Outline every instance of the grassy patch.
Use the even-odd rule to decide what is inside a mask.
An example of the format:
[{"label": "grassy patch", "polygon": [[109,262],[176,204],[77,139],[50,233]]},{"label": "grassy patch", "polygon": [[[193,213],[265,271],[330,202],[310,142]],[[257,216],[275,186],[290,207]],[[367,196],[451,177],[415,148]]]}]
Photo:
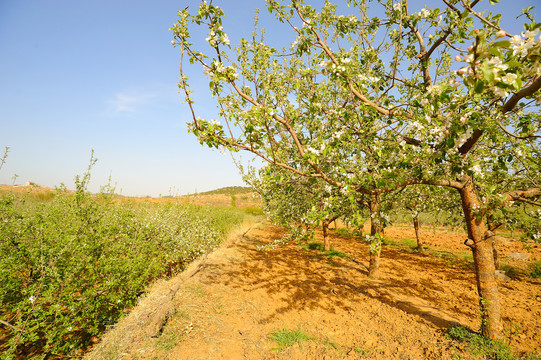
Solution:
[{"label": "grassy patch", "polygon": [[342,228],[338,228],[336,229],[332,229],[336,234],[342,237],[351,238],[355,238],[359,239],[362,238],[362,233],[358,230],[354,229]]},{"label": "grassy patch", "polygon": [[528,276],[532,277],[533,278],[541,278],[541,261],[534,261],[529,264],[528,272]]},{"label": "grassy patch", "polygon": [[473,267],[473,255],[469,252],[463,251],[459,251],[456,253],[444,250],[436,250],[430,249],[432,250],[428,250],[429,253],[435,256],[443,259],[447,263],[451,265],[459,265],[467,267]]},{"label": "grassy patch", "polygon": [[335,257],[348,258],[348,255],[342,252],[336,250],[331,246],[330,250],[328,251],[324,251],[324,245],[320,243],[314,242],[306,244],[300,244],[301,248],[305,250],[317,250],[321,252],[323,256],[327,257],[327,258],[331,259]]},{"label": "grassy patch", "polygon": [[518,269],[509,265],[505,264],[500,266],[500,269],[504,271],[507,276],[513,279],[517,279],[520,275],[521,273],[520,269]]},{"label": "grassy patch", "polygon": [[314,242],[310,243],[304,244],[300,244],[301,248],[305,250],[315,250],[324,251],[324,245],[320,243]]},{"label": "grassy patch", "polygon": [[272,349],[279,351],[297,344],[301,345],[303,341],[314,340],[315,338],[310,336],[306,333],[300,329],[294,330],[283,329],[281,330],[276,330],[272,331],[269,335],[269,339],[277,343],[277,347]]},{"label": "grassy patch", "polygon": [[518,358],[513,354],[509,345],[505,344],[501,341],[488,339],[476,333],[469,329],[459,326],[448,329],[447,334],[452,340],[469,343],[468,344],[470,352],[475,356],[482,356],[486,359],[501,360],[514,360]]},{"label": "grassy patch", "polygon": [[388,239],[384,239],[384,244],[390,245],[397,248],[407,248],[413,250],[417,250],[417,241],[409,238],[405,238],[398,241],[396,241]]},{"label": "grassy patch", "polygon": [[263,210],[261,207],[249,206],[250,207],[245,207],[240,209],[245,213],[249,215],[258,216],[260,216],[264,214]]},{"label": "grassy patch", "polygon": [[348,258],[348,255],[342,252],[335,250],[331,247],[332,248],[328,251],[324,252],[324,255],[330,259],[334,257]]},{"label": "grassy patch", "polygon": [[169,351],[179,344],[182,339],[182,334],[171,331],[172,332],[163,333],[157,340],[157,348],[165,351]]}]

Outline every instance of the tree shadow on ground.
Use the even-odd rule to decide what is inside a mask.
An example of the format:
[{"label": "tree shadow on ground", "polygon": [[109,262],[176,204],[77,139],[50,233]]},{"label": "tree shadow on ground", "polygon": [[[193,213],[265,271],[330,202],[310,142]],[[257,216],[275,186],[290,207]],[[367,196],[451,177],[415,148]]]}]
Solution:
[{"label": "tree shadow on ground", "polygon": [[454,305],[457,301],[451,301],[448,307],[445,303],[449,297],[458,297],[460,301],[475,304],[476,299],[475,294],[465,293],[463,289],[469,289],[474,282],[474,276],[458,266],[449,265],[443,260],[425,253],[401,251],[386,246],[381,253],[381,280],[372,280],[367,277],[368,273],[362,263],[368,261],[368,248],[363,242],[350,238],[333,235],[332,241],[335,248],[348,255],[348,258],[334,257],[330,259],[317,250],[304,249],[294,242],[271,250],[263,251],[256,248],[270,243],[283,235],[280,228],[271,226],[261,231],[253,230],[234,246],[242,253],[242,260],[231,259],[229,263],[207,264],[206,278],[204,281],[231,286],[242,291],[261,291],[278,304],[274,311],[260,320],[263,323],[290,312],[316,309],[334,313],[339,309],[347,311],[355,311],[350,306],[353,297],[362,301],[361,295],[369,297],[410,314],[416,315],[440,328],[446,328],[460,323],[459,317],[469,319],[476,316],[466,307],[460,308]]}]

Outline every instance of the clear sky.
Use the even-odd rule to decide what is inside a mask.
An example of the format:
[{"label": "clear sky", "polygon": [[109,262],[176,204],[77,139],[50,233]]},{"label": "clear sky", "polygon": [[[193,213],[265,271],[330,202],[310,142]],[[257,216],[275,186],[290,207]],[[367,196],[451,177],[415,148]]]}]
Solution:
[{"label": "clear sky", "polygon": [[[177,11],[184,8],[197,9],[198,0],[0,0],[0,151],[6,146],[11,147],[7,162],[0,171],[0,184],[12,184],[15,173],[17,185],[31,180],[41,185],[53,187],[62,183],[73,189],[73,176],[83,173],[88,165],[92,148],[98,161],[92,172],[91,192],[107,183],[109,175],[123,195],[153,196],[199,192],[226,186],[243,185],[241,177],[229,156],[201,146],[193,135],[187,133],[185,123],[190,120],[189,112],[177,90],[177,78],[179,70],[179,50],[171,45],[172,33],[168,30],[177,20]],[[266,8],[263,0],[215,0],[226,12],[225,29],[234,44],[241,34],[245,36],[251,32],[253,11],[257,7]],[[200,110],[209,114],[215,113],[213,101],[205,90],[209,84],[205,79],[195,77],[193,89],[201,92],[197,105]],[[536,0],[501,0],[505,9],[511,9],[516,13],[523,7],[537,4]],[[280,38],[280,34],[265,23],[270,37]]]}]

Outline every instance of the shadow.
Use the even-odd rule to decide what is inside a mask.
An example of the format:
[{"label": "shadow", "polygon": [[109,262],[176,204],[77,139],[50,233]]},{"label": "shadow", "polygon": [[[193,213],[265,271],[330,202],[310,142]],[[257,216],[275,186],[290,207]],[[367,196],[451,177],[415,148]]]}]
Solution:
[{"label": "shadow", "polygon": [[[260,230],[252,230],[233,246],[242,254],[242,260],[233,259],[220,263],[207,263],[203,282],[226,285],[242,291],[260,291],[279,304],[270,315],[263,317],[260,322],[265,323],[280,315],[303,310],[322,310],[333,314],[339,309],[353,312],[352,296],[362,295],[421,318],[440,328],[446,328],[463,323],[456,318],[476,319],[477,314],[468,306],[456,306],[461,303],[477,304],[477,295],[468,291],[475,282],[474,274],[466,273],[462,267],[447,264],[444,260],[423,252],[410,252],[397,250],[387,246],[383,248],[381,257],[380,280],[370,280],[364,264],[369,262],[368,246],[359,240],[332,234],[331,239],[332,246],[338,251],[347,254],[349,258],[335,257],[330,259],[318,250],[303,248],[294,242],[268,251],[257,250],[257,246],[262,246],[282,237],[283,233],[279,227],[268,226]],[[317,235],[315,240],[322,241]]]}]

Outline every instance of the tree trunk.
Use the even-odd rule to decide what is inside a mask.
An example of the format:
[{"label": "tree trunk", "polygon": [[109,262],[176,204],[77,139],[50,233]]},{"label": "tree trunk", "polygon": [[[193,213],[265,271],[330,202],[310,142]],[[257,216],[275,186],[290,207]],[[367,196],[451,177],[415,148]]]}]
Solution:
[{"label": "tree trunk", "polygon": [[328,235],[328,230],[330,222],[329,222],[326,220],[324,220],[323,223],[323,233],[324,247],[324,251],[330,251],[330,239]]},{"label": "tree trunk", "polygon": [[494,261],[494,265],[496,270],[500,270],[499,261],[499,256],[497,242],[496,238],[494,236],[492,243],[493,253]]},{"label": "tree trunk", "polygon": [[485,223],[485,216],[471,178],[466,176],[463,180],[464,186],[460,191],[462,201],[462,205],[468,232],[468,241],[465,243],[471,247],[473,254],[479,298],[481,321],[481,334],[492,339],[501,337],[501,314],[499,294],[495,276],[495,272],[493,246],[494,237],[492,233],[487,230]]},{"label": "tree trunk", "polygon": [[370,248],[369,277],[373,279],[379,279],[379,267],[381,250],[382,242],[382,234],[381,223],[379,213],[379,203],[377,195],[372,195],[372,199],[369,204],[371,219],[371,237]]},{"label": "tree trunk", "polygon": [[415,232],[417,243],[417,249],[421,251],[424,250],[424,247],[420,232],[420,227],[418,217],[418,215],[416,215],[413,219],[413,221]]}]

